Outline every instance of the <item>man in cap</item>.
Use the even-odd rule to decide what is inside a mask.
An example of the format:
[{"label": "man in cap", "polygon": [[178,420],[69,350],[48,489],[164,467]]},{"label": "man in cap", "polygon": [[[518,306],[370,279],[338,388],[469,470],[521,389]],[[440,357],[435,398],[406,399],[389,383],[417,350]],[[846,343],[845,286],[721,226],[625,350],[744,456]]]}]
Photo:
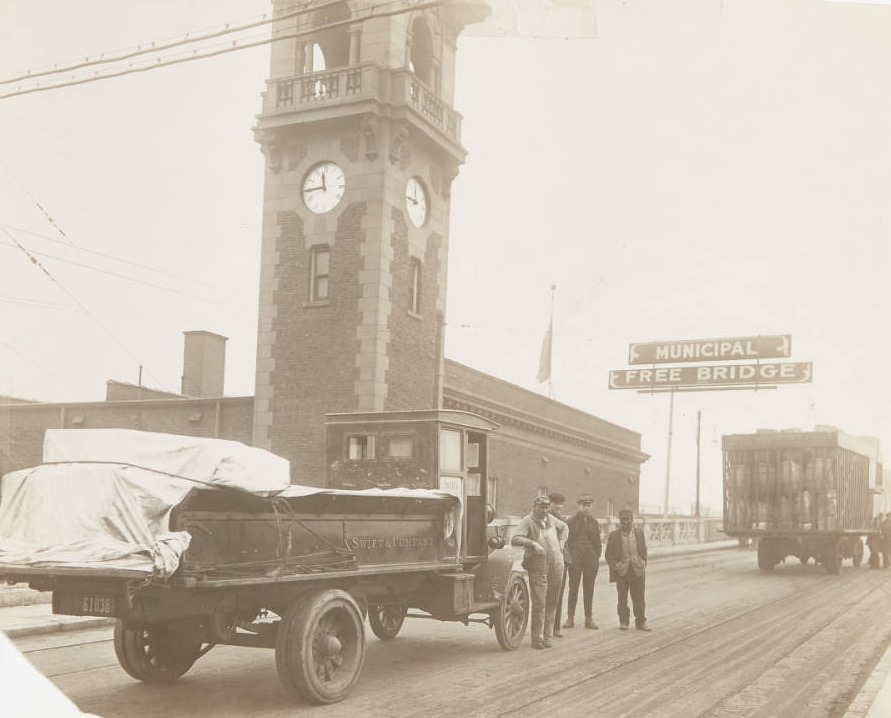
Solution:
[{"label": "man in cap", "polygon": [[583,606],[585,615],[585,628],[592,629],[599,628],[593,619],[593,595],[602,547],[599,524],[592,514],[593,506],[593,498],[587,494],[579,498],[577,513],[565,521],[570,529],[567,543],[569,584],[567,618],[563,628],[573,628],[577,603],[579,587],[582,583]]},{"label": "man in cap", "polygon": [[531,628],[532,647],[536,649],[550,648],[559,592],[564,569],[563,548],[568,536],[568,528],[563,521],[550,513],[551,502],[548,496],[539,496],[534,499],[531,513],[521,519],[511,540],[511,545],[524,547],[523,565],[528,572],[532,603]]},{"label": "man in cap", "polygon": [[617,606],[621,630],[628,630],[630,617],[627,594],[631,594],[636,629],[649,632],[645,611],[645,571],[647,559],[647,549],[643,530],[633,526],[633,513],[626,508],[619,512],[620,527],[610,532],[607,541],[605,556],[610,572],[610,582],[616,583],[618,598]]}]

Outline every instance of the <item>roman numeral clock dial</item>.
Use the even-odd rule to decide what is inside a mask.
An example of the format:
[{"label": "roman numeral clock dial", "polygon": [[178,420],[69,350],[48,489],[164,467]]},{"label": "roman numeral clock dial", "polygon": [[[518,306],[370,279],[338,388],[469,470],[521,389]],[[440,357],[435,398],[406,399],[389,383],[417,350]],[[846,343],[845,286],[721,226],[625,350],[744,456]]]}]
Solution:
[{"label": "roman numeral clock dial", "polygon": [[307,208],[312,212],[318,214],[326,213],[338,205],[345,191],[346,182],[344,171],[338,164],[329,161],[320,163],[311,168],[304,179],[302,187],[303,200]]}]

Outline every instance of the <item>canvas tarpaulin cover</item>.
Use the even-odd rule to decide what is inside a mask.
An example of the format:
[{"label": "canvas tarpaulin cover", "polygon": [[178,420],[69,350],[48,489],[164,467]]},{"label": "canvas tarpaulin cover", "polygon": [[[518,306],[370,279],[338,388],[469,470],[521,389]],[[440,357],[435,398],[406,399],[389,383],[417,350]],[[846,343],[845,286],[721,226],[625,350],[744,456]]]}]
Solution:
[{"label": "canvas tarpaulin cover", "polygon": [[180,554],[188,547],[189,537],[185,532],[169,533],[169,513],[194,487],[216,486],[263,495],[276,494],[289,485],[289,461],[268,452],[232,441],[116,429],[87,429],[79,430],[46,430],[43,463],[37,467],[11,472],[0,479],[0,563],[35,567],[122,568],[167,576],[175,570]]}]

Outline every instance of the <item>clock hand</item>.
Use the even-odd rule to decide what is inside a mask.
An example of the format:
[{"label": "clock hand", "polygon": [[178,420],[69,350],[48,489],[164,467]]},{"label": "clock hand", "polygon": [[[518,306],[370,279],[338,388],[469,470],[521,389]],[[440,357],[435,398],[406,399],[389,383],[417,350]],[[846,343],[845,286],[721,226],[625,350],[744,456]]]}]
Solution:
[{"label": "clock hand", "polygon": [[318,186],[316,187],[310,187],[304,188],[304,192],[306,193],[323,190],[326,188],[323,186]]},{"label": "clock hand", "polygon": [[325,191],[327,190],[326,183],[325,174],[323,171],[321,177],[322,181],[322,184],[321,188],[324,192]]}]

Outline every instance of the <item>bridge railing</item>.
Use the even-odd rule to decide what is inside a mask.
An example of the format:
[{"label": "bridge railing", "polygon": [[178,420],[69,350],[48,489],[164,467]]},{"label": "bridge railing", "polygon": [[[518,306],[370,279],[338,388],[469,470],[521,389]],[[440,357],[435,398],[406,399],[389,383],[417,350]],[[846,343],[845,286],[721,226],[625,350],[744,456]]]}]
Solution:
[{"label": "bridge railing", "polygon": [[[642,515],[635,518],[635,524],[644,530],[648,546],[658,547],[723,541],[728,538],[722,531],[724,520],[720,517],[669,517]],[[495,518],[493,524],[505,527],[505,537],[508,543],[521,518],[517,515]],[[601,536],[604,546],[608,533],[619,526],[618,517],[596,517],[601,530]]]}]

